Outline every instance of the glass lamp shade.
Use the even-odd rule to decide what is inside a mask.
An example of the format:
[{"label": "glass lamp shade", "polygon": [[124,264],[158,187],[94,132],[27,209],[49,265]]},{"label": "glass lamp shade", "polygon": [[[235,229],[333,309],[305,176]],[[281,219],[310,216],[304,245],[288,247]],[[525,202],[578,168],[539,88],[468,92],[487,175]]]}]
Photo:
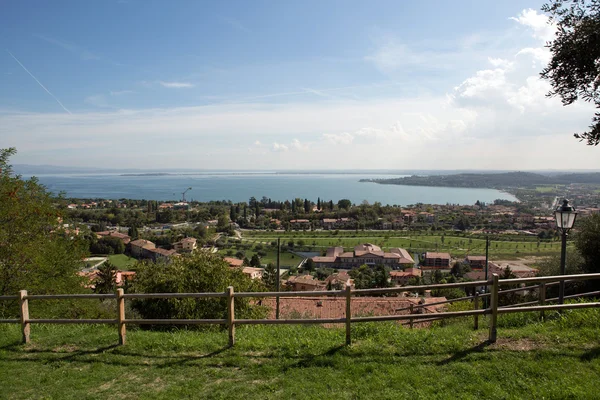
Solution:
[{"label": "glass lamp shade", "polygon": [[572,228],[576,219],[577,213],[573,207],[568,204],[568,200],[564,200],[563,205],[558,207],[555,212],[555,217],[557,228],[564,232],[566,232]]}]

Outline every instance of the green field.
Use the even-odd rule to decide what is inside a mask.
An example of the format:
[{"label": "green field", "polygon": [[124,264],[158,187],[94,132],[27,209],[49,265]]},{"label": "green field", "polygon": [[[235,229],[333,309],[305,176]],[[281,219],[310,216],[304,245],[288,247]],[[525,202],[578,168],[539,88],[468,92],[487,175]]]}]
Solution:
[{"label": "green field", "polygon": [[[281,268],[288,268],[293,266],[297,266],[303,259],[303,258],[297,255],[283,251],[282,251],[280,255],[280,264]],[[265,265],[269,263],[273,263],[276,264],[277,256],[276,250],[269,249],[266,256],[261,257],[261,263]],[[244,250],[247,258],[250,259],[257,252],[252,250]],[[222,249],[217,252],[224,256],[228,256],[226,255],[228,249]],[[232,248],[233,254],[229,257],[235,257],[235,254],[238,250],[238,248]]]},{"label": "green field", "polygon": [[109,255],[108,258],[111,263],[120,270],[132,270],[132,269],[134,265],[137,260],[128,256],[124,254],[115,254],[113,255]]},{"label": "green field", "polygon": [[130,329],[126,346],[117,346],[116,327],[75,325],[65,326],[33,325],[30,345],[21,345],[18,325],[0,325],[0,399],[176,399],[187,398],[210,399],[518,399],[595,399],[600,391],[600,314],[596,308],[555,314],[544,324],[536,322],[537,317],[526,318],[521,315],[500,315],[497,344],[486,345],[486,330],[473,331],[469,323],[459,323],[444,327],[410,330],[391,323],[353,325],[353,345],[344,348],[344,330],[333,328],[286,326],[243,326],[237,329],[235,348],[227,348],[227,332],[218,330],[157,332]]},{"label": "green field", "polygon": [[[430,235],[399,231],[339,231],[336,236],[335,231],[301,232],[266,232],[246,231],[242,234],[244,243],[268,243],[280,237],[282,245],[287,245],[289,241],[293,241],[296,247],[301,239],[304,247],[309,247],[316,251],[320,251],[333,246],[342,246],[348,250],[361,243],[375,243],[384,249],[399,247],[415,252],[436,251],[448,252],[454,257],[463,257],[467,255],[483,255],[485,251],[485,239],[477,237],[444,235],[443,239],[441,234]],[[538,244],[537,237],[527,238],[516,238],[506,234],[501,240],[493,240],[490,245],[489,252],[490,256],[496,257],[511,258],[525,256],[543,256],[555,254],[560,252],[560,242],[542,242]]]}]

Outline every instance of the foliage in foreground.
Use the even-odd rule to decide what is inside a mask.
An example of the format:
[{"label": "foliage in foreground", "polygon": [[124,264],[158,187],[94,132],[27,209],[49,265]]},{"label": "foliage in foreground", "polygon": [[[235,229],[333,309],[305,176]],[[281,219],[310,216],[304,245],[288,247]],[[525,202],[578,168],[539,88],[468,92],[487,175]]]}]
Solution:
[{"label": "foliage in foreground", "polygon": [[[233,286],[235,292],[255,292],[264,290],[264,285],[260,282],[254,281],[242,273],[241,269],[231,267],[218,255],[206,252],[198,252],[188,257],[182,257],[174,258],[169,264],[161,263],[142,262],[138,264],[135,278],[129,292],[140,293],[223,293],[228,286]],[[162,299],[141,299],[132,301],[132,308],[138,312],[144,318],[150,319],[157,318],[192,319],[225,319],[227,314],[227,298],[184,298]],[[235,302],[235,310],[236,318],[260,318],[265,316],[267,311],[264,307],[259,306],[247,298],[237,298]]]},{"label": "foliage in foreground", "polygon": [[[9,164],[9,158],[16,153],[15,148],[0,150],[0,295],[16,295],[19,290],[27,290],[33,294],[67,293],[80,292],[82,280],[77,274],[81,260],[85,253],[84,247],[78,238],[62,228],[61,221],[61,214],[54,205],[50,193],[34,178],[26,180],[14,175]],[[17,315],[17,303],[0,302],[0,315],[13,316]],[[68,312],[68,305],[63,305],[63,311]]]}]

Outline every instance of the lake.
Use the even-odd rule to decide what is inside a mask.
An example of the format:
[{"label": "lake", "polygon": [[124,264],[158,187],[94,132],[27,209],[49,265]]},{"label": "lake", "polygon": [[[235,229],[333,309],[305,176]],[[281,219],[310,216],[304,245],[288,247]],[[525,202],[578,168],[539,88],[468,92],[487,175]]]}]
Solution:
[{"label": "lake", "polygon": [[332,174],[233,173],[218,173],[129,176],[112,173],[92,174],[44,174],[36,175],[41,183],[54,193],[64,192],[67,197],[82,198],[169,200],[180,200],[182,191],[192,187],[186,194],[186,200],[206,201],[215,200],[247,201],[251,196],[259,199],[263,196],[279,201],[290,200],[296,198],[307,198],[315,202],[319,196],[323,200],[337,200],[346,198],[358,204],[365,200],[370,203],[379,202],[383,204],[409,205],[418,203],[435,204],[473,204],[478,200],[484,202],[491,202],[496,199],[517,200],[513,195],[492,189],[485,189],[384,185],[368,182],[360,183],[359,179],[399,177],[395,175]]}]

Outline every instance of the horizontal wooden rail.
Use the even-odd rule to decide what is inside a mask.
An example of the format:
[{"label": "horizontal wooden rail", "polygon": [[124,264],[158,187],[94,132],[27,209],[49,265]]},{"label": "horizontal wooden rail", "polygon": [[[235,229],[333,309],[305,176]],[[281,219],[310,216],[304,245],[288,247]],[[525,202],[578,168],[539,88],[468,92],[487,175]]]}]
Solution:
[{"label": "horizontal wooden rail", "polygon": [[483,315],[490,312],[487,310],[469,310],[467,311],[450,312],[431,314],[409,314],[395,315],[381,316],[359,317],[352,318],[350,322],[372,322],[389,321],[432,318],[432,315],[435,315],[435,318],[448,318],[468,316],[477,315]]},{"label": "horizontal wooden rail", "polygon": [[118,321],[115,319],[28,319],[24,321],[31,324],[33,323],[40,324],[38,323],[49,324],[116,324]]},{"label": "horizontal wooden rail", "polygon": [[55,294],[53,295],[27,295],[24,299],[31,300],[46,300],[67,299],[112,299],[116,298],[116,294]]},{"label": "horizontal wooden rail", "polygon": [[[352,293],[357,295],[364,294],[383,294],[387,293],[410,292],[418,291],[422,290],[439,289],[460,288],[478,286],[484,286],[490,283],[487,281],[473,281],[469,282],[464,282],[445,284],[420,285],[418,286],[406,286],[389,288],[373,289],[361,289],[353,290]],[[600,279],[600,274],[598,274],[598,279]]]},{"label": "horizontal wooden rail", "polygon": [[21,321],[18,319],[0,319],[0,324],[3,323],[18,323]]},{"label": "horizontal wooden rail", "polygon": [[125,324],[148,325],[203,325],[218,324],[222,325],[227,323],[227,319],[126,319],[123,321]]},{"label": "horizontal wooden rail", "polygon": [[[600,295],[600,291],[595,291],[591,292],[588,292],[576,294],[572,295],[564,296],[564,299],[574,299],[582,297],[592,296],[596,295]],[[498,307],[500,308],[513,307],[517,307],[535,304],[539,304],[539,301],[534,301],[526,302],[514,304]],[[549,302],[558,301],[560,297],[556,297],[554,298],[544,299],[545,302]]]},{"label": "horizontal wooden rail", "polygon": [[593,302],[591,303],[582,303],[566,304],[546,305],[542,306],[522,307],[512,307],[498,308],[498,313],[509,313],[520,312],[539,311],[552,310],[575,309],[580,309],[600,307],[600,302]]},{"label": "horizontal wooden rail", "polygon": [[237,319],[233,321],[236,325],[240,324],[253,325],[263,324],[268,325],[293,324],[320,324],[341,323],[345,323],[347,319],[343,318],[325,318],[321,319],[260,319]]},{"label": "horizontal wooden rail", "polygon": [[[297,291],[275,292],[237,292],[232,295],[236,298],[261,297],[303,297],[311,297],[334,296],[344,296],[344,291],[336,290],[338,291]],[[357,291],[353,291],[354,294]]]},{"label": "horizontal wooden rail", "polygon": [[524,278],[508,279],[504,279],[499,281],[499,285],[502,286],[517,284],[522,283],[531,283],[535,282],[540,283],[555,282],[559,282],[564,280],[566,282],[573,281],[588,280],[600,279],[600,273],[594,273],[590,274],[581,274],[569,275],[557,276],[535,277]]},{"label": "horizontal wooden rail", "polygon": [[2,295],[4,296],[0,296],[0,300],[18,300],[19,298],[19,296],[13,295]]},{"label": "horizontal wooden rail", "polygon": [[162,298],[166,299],[171,298],[215,298],[228,297],[223,293],[151,293],[147,294],[135,293],[129,294],[123,294],[123,298],[138,299],[149,299]]}]

